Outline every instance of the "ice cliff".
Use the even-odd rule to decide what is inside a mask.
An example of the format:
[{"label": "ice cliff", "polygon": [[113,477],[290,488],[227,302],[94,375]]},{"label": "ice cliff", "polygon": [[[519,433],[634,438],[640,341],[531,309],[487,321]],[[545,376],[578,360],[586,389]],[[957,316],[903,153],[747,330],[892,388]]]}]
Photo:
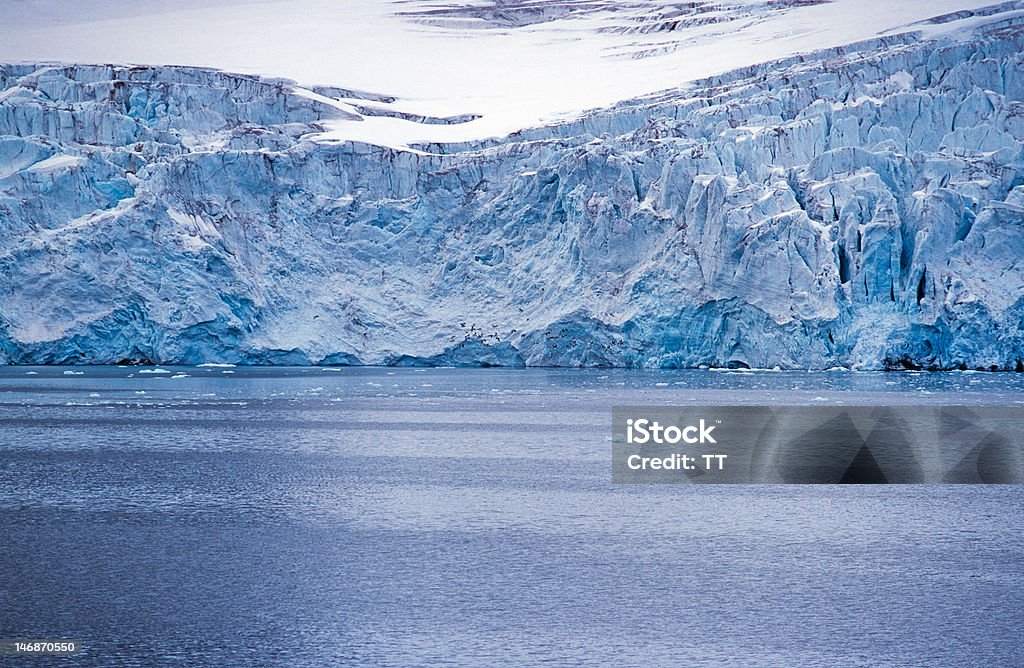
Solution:
[{"label": "ice cliff", "polygon": [[363,364],[633,366],[1024,368],[1024,22],[1015,14],[954,38],[923,40],[913,34],[883,38],[745,69],[494,141],[397,149],[327,139],[323,124],[374,110],[337,103],[355,93],[197,68],[43,64],[0,65],[0,363],[225,362],[264,364]]}]

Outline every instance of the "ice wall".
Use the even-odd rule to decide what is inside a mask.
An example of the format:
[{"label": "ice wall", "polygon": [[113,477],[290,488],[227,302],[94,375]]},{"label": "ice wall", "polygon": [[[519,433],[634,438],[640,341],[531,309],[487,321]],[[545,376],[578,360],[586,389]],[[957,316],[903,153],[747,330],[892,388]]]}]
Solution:
[{"label": "ice wall", "polygon": [[288,82],[194,68],[27,64],[0,66],[0,361],[19,363],[224,362],[265,364],[586,365],[637,366],[1023,368],[1024,343],[1024,23],[1012,16],[955,39],[923,41],[913,35],[890,37],[741,70],[548,127],[535,128],[487,143],[421,146],[415,152],[324,139],[321,123],[346,117],[345,106]]}]

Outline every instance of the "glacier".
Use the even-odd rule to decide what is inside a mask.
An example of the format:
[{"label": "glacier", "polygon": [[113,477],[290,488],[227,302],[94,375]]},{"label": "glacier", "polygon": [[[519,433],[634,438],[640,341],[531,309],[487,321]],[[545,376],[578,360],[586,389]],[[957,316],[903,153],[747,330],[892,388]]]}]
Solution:
[{"label": "glacier", "polygon": [[[120,363],[801,368],[1024,369],[1024,22],[1017,3],[1005,3],[970,30],[928,39],[916,32],[890,35],[750,66],[495,139],[388,146],[338,138],[330,129],[340,122],[363,123],[390,117],[386,97],[337,88],[304,87],[290,80],[189,66],[28,63],[0,64],[0,362],[22,364]],[[418,124],[459,125],[474,117],[417,117]]]}]

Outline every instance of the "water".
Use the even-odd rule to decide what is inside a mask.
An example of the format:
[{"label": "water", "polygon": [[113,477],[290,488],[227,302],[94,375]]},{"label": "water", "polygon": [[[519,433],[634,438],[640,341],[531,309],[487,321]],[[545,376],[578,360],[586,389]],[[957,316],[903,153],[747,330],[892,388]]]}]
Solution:
[{"label": "water", "polygon": [[551,665],[931,666],[1024,665],[1024,486],[615,486],[610,483],[609,431],[612,405],[658,403],[945,403],[1024,406],[1024,375],[498,370],[166,368],[169,373],[143,373],[138,368],[0,368],[0,638],[77,638],[86,648],[78,658],[25,660],[24,665]]}]

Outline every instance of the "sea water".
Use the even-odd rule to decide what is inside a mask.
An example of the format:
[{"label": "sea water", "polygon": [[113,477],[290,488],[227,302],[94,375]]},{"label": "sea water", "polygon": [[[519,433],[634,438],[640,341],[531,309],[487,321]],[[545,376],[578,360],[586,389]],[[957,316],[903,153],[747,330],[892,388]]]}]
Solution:
[{"label": "sea water", "polygon": [[75,658],[25,659],[25,665],[605,665],[870,666],[1024,665],[1024,486],[880,486],[613,485],[610,472],[611,410],[614,405],[874,404],[1024,405],[1024,374],[327,368],[282,368],[202,367],[0,367],[0,638],[76,639],[84,649]]}]

